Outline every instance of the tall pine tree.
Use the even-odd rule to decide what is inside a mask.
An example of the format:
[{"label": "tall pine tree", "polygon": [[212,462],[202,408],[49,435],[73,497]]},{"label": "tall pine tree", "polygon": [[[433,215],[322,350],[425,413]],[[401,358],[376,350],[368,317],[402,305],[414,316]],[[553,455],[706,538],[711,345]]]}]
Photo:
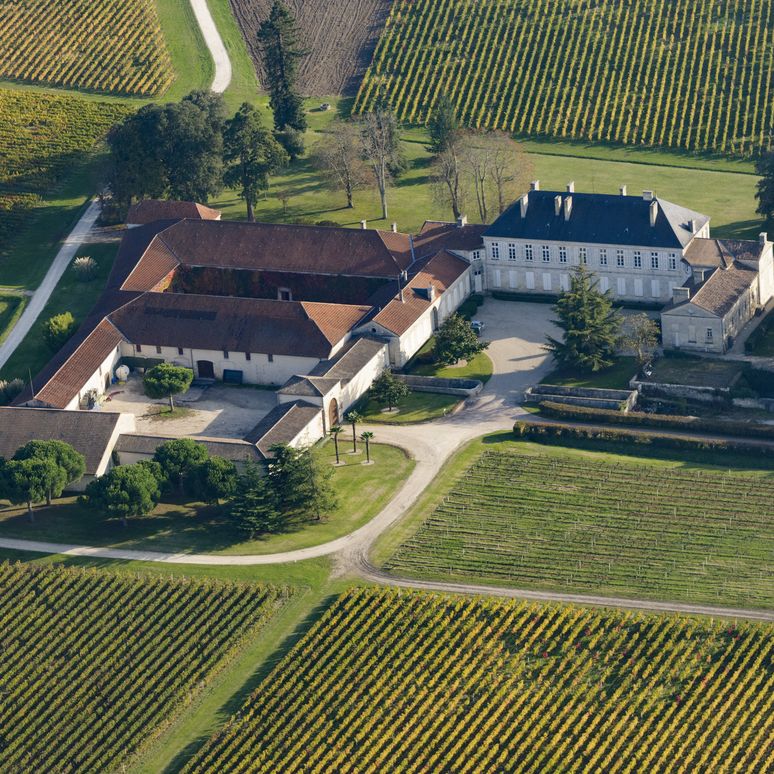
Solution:
[{"label": "tall pine tree", "polygon": [[270,105],[274,114],[274,125],[277,133],[282,133],[288,127],[303,133],[307,127],[307,122],[304,112],[302,98],[298,92],[297,77],[299,62],[306,52],[302,47],[300,33],[293,16],[281,0],[274,0],[269,16],[261,25],[258,32],[258,40],[262,53],[265,76],[267,81],[266,85],[270,95]]},{"label": "tall pine tree", "polygon": [[563,341],[548,336],[546,349],[552,352],[560,368],[584,371],[596,371],[612,366],[615,356],[615,347],[618,340],[621,323],[620,315],[613,309],[609,291],[601,292],[592,276],[582,264],[573,271],[569,289],[560,296],[554,308],[558,318],[554,323],[564,331]]}]

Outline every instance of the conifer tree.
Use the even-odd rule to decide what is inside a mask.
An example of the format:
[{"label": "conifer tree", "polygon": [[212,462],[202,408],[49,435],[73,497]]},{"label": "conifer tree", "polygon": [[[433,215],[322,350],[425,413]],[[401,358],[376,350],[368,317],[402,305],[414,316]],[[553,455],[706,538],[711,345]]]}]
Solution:
[{"label": "conifer tree", "polygon": [[583,265],[579,265],[571,276],[569,290],[561,294],[554,308],[558,318],[553,322],[565,332],[562,341],[549,336],[545,348],[553,354],[560,368],[574,369],[581,371],[597,371],[611,366],[614,361],[615,347],[618,340],[621,323],[620,315],[613,309],[609,291],[601,292],[596,281]]}]

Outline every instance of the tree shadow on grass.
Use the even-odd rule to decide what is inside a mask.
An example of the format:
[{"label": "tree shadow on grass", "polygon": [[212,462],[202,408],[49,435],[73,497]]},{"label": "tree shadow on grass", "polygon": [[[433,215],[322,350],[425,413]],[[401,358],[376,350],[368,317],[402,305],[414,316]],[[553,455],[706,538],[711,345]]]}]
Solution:
[{"label": "tree shadow on grass", "polygon": [[[323,598],[294,628],[271,653],[259,665],[247,678],[242,685],[215,713],[221,726],[239,711],[272,671],[338,598],[339,594],[330,594]],[[207,742],[213,736],[209,733],[200,735],[181,750],[163,771],[163,774],[174,774],[180,771]]]}]

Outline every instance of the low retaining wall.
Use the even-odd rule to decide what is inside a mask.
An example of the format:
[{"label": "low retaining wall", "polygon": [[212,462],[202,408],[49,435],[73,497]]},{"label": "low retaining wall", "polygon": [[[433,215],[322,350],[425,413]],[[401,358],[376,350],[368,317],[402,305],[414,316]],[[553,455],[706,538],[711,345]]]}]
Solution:
[{"label": "low retaining wall", "polygon": [[471,397],[478,394],[483,389],[483,382],[476,380],[460,378],[449,379],[445,378],[414,375],[395,374],[396,378],[405,383],[415,392],[427,392],[445,394],[462,397]]},{"label": "low retaining wall", "polygon": [[732,404],[734,407],[746,409],[761,410],[770,412],[774,412],[774,399],[770,398],[732,398]]},{"label": "low retaining wall", "polygon": [[644,395],[650,397],[669,397],[686,399],[706,403],[713,403],[726,404],[730,397],[730,388],[722,388],[693,385],[684,385],[654,382],[645,382],[633,380],[629,383],[633,388],[637,388]]},{"label": "low retaining wall", "polygon": [[638,395],[637,390],[624,390],[597,388],[568,387],[560,385],[541,384],[530,388],[525,393],[525,399],[537,401],[552,401],[590,408],[606,409],[620,411],[627,411],[633,408],[636,403]]}]

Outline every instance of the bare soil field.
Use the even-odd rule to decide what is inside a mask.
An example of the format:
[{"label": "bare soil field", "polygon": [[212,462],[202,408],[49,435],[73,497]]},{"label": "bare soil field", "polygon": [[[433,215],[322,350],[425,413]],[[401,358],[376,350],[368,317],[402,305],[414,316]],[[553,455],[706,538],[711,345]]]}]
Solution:
[{"label": "bare soil field", "polygon": [[[308,54],[300,68],[300,87],[306,96],[355,95],[369,63],[390,9],[390,0],[287,0],[287,4],[297,19]],[[272,0],[229,0],[260,78],[262,71],[257,43],[257,30],[262,20],[268,15]]]}]

